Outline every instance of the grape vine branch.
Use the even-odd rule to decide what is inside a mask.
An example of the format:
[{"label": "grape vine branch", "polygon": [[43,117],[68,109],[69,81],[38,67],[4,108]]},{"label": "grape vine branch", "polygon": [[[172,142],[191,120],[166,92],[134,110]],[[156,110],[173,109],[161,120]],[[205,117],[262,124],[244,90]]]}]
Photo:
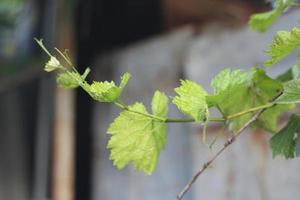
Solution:
[{"label": "grape vine branch", "polygon": [[[167,141],[167,125],[173,123],[188,123],[193,122],[203,126],[203,141],[206,142],[206,127],[208,123],[213,122],[223,123],[233,134],[223,145],[210,160],[205,163],[177,196],[177,200],[181,200],[201,174],[226,150],[247,127],[259,128],[274,134],[269,141],[273,156],[281,155],[288,159],[300,156],[300,115],[293,113],[287,123],[282,129],[278,130],[277,123],[281,114],[294,111],[294,105],[300,103],[300,61],[297,62],[286,71],[274,78],[268,76],[263,67],[254,67],[246,71],[225,69],[215,76],[211,83],[214,92],[210,94],[199,84],[190,80],[181,80],[180,86],[174,89],[176,94],[171,102],[188,118],[168,118],[168,111],[169,97],[159,90],[154,92],[151,105],[151,113],[147,110],[145,105],[139,101],[129,106],[123,102],[121,96],[131,76],[128,72],[122,74],[119,86],[113,81],[94,81],[90,83],[86,79],[90,72],[88,67],[82,74],[77,71],[70,58],[67,51],[63,52],[56,48],[54,49],[61,59],[50,53],[41,40],[35,39],[37,43],[49,57],[49,61],[44,65],[44,70],[48,72],[56,72],[56,81],[60,87],[68,89],[81,88],[95,101],[105,103],[111,103],[121,109],[118,117],[109,125],[108,132],[110,139],[106,147],[110,149],[110,159],[118,169],[122,169],[131,163],[136,170],[140,170],[149,175],[155,171],[161,151],[165,148]],[[300,29],[295,27],[288,31],[278,31],[265,53],[271,57],[264,62],[264,67],[270,67],[279,62],[300,47]],[[267,12],[252,15],[249,21],[250,26],[254,31],[265,32],[287,8],[298,5],[297,1],[289,0],[275,0],[273,10]],[[210,116],[210,108],[216,108],[219,112],[219,116]]]}]

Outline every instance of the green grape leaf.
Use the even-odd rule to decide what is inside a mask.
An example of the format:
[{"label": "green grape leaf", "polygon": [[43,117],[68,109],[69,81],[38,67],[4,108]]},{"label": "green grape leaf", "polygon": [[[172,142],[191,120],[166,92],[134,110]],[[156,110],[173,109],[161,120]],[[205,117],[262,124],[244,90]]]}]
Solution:
[{"label": "green grape leaf", "polygon": [[[266,103],[272,99],[274,97],[278,96],[283,90],[283,86],[281,82],[277,80],[272,79],[267,76],[264,71],[260,69],[256,69],[256,71],[253,75],[252,81],[256,88],[256,95],[257,101],[263,102],[262,103],[262,104]],[[282,113],[290,110],[294,108],[294,104],[287,104],[285,105],[276,105],[272,107],[267,109],[264,113],[262,113],[256,121],[253,126],[263,128],[263,129],[273,133],[277,131],[278,118]]]},{"label": "green grape leaf", "polygon": [[228,68],[223,70],[216,76],[215,76],[211,83],[211,85],[214,89],[214,92],[217,94],[227,89],[230,85],[234,85],[244,83],[248,76],[248,74],[240,70],[236,70],[232,71]]},{"label": "green grape leaf", "polygon": [[276,101],[276,103],[281,104],[299,103],[300,101],[300,79],[297,79],[289,81],[284,84],[284,89],[283,93]]},{"label": "green grape leaf", "polygon": [[278,119],[281,114],[288,111],[292,110],[295,106],[294,104],[289,104],[281,105],[277,104],[263,112],[260,116],[256,121],[253,126],[255,127],[262,128],[267,131],[273,133],[277,132],[278,130]]},{"label": "green grape leaf", "polygon": [[[163,118],[166,118],[168,113],[168,97],[163,93],[159,91],[156,91],[153,97],[152,102],[152,114]],[[165,148],[166,140],[167,139],[166,132],[167,128],[166,123],[155,122],[157,123],[154,123],[153,134],[155,136],[157,143],[157,147],[159,151]]]},{"label": "green grape leaf", "polygon": [[63,88],[68,89],[76,88],[80,85],[81,75],[75,72],[62,72],[64,73],[59,73],[57,76],[56,81],[59,86]]},{"label": "green grape leaf", "polygon": [[90,73],[90,69],[88,67],[83,74],[84,75],[80,75],[78,72],[72,71],[74,72],[66,72],[58,73],[57,78],[56,76],[56,81],[60,87],[67,89],[77,88],[79,86],[83,86],[86,78],[89,73]]},{"label": "green grape leaf", "polygon": [[230,93],[230,91],[234,91],[234,87],[244,84],[251,78],[250,74],[245,72],[241,70],[235,70],[233,71],[227,68],[226,68],[216,75],[211,82],[211,85],[214,90],[214,95],[210,95],[206,97],[207,102],[209,106],[209,107],[216,106],[218,105],[223,97],[221,97],[227,94],[225,93]]},{"label": "green grape leaf", "polygon": [[292,32],[283,31],[279,31],[274,38],[269,50],[266,50],[266,53],[270,55],[271,57],[263,63],[267,66],[267,67],[277,63],[289,54],[294,50],[300,46],[300,31],[298,28],[294,27],[291,31]]},{"label": "green grape leaf", "polygon": [[192,117],[198,122],[202,123],[206,121],[208,117],[209,113],[208,112],[208,106],[206,102],[206,99],[207,93],[201,86],[196,83],[189,80],[181,80],[181,86],[177,88],[175,88],[175,92],[179,95],[175,96],[172,102],[176,105],[181,112]]},{"label": "green grape leaf", "polygon": [[49,61],[45,64],[44,69],[46,72],[51,72],[60,68],[61,68],[61,64],[60,63],[56,58],[57,57],[51,56]]},{"label": "green grape leaf", "polygon": [[[161,150],[164,148],[166,141],[166,130],[165,123],[143,115],[125,110],[120,114],[110,126],[107,132],[112,135],[107,147],[111,149],[110,159],[113,160],[115,166],[119,169],[121,169],[131,162],[134,166],[136,170],[142,170],[149,175],[155,170]],[[167,112],[166,108],[167,100],[166,96],[162,93],[156,91],[152,103],[152,108],[153,112],[161,115],[162,116],[166,116]],[[141,103],[137,103],[128,107],[128,109],[142,113],[147,113],[145,106]]]},{"label": "green grape leaf", "polygon": [[110,82],[106,81],[102,82],[95,81],[90,85],[87,84],[83,85],[83,87],[90,95],[94,100],[101,102],[113,102],[119,99],[120,96],[123,90],[127,84],[130,78],[131,77],[129,73],[125,73],[121,78],[121,81],[120,86],[116,86],[114,82],[112,81]]},{"label": "green grape leaf", "polygon": [[258,68],[254,68],[252,72],[252,81],[255,88],[256,86],[256,93],[260,96],[266,100],[271,100],[270,98],[274,97],[281,93],[283,90],[283,86],[281,82],[277,80],[275,80],[266,75],[266,72],[263,70]]},{"label": "green grape leaf", "polygon": [[286,159],[291,158],[295,158],[293,157],[299,156],[300,140],[299,141],[300,133],[300,116],[298,115],[292,115],[289,120],[289,121],[285,127],[283,128],[276,134],[270,139],[270,144],[272,151],[273,157],[275,157],[278,155],[283,155]]},{"label": "green grape leaf", "polygon": [[275,3],[276,6],[275,7],[273,10],[266,12],[252,15],[250,18],[249,23],[250,26],[253,30],[261,32],[265,32],[277,19],[282,13],[284,10],[286,8],[291,5],[292,1],[290,0],[277,0]]},{"label": "green grape leaf", "polygon": [[[258,106],[265,105],[281,91],[282,91],[282,86],[281,82],[272,79],[268,77],[262,69],[254,68],[249,72],[235,71],[231,72],[227,70],[226,74],[240,74],[239,77],[234,78],[229,76],[232,80],[229,84],[227,84],[228,80],[228,76],[224,76],[224,85],[228,86],[222,88],[222,90],[218,90],[216,87],[215,80],[219,81],[217,85],[222,85],[222,79],[220,74],[224,74],[224,71],[217,75],[218,78],[213,80],[212,85],[216,91],[219,91],[214,95],[208,97],[208,102],[218,108],[225,118],[236,113],[250,109]],[[235,132],[239,129],[252,117],[254,113],[249,113],[228,120],[229,125],[229,129]],[[277,124],[277,118],[275,117],[271,118],[267,120],[263,117],[260,117],[262,121],[266,122],[266,124],[259,123],[254,125],[267,129],[271,127],[274,128],[274,124]],[[236,82],[234,79],[240,80]],[[279,112],[277,116],[280,114]]]}]

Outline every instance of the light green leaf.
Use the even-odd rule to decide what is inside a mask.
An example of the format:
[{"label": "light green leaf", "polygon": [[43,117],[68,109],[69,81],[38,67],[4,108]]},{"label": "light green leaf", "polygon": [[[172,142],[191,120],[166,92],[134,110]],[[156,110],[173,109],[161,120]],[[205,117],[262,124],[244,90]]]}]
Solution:
[{"label": "light green leaf", "polygon": [[[264,71],[260,69],[256,69],[256,71],[253,75],[253,84],[255,85],[256,89],[256,95],[257,101],[261,101],[263,103],[261,104],[266,103],[272,99],[273,98],[277,96],[283,91],[283,87],[282,83],[277,80],[272,79],[267,76]],[[263,114],[259,116],[258,120],[254,123],[254,126],[257,127],[263,128],[263,129],[273,133],[277,131],[277,129],[278,119],[281,114],[294,108],[294,104],[287,104],[285,105],[276,105],[272,107],[267,109]]]},{"label": "light green leaf", "polygon": [[289,54],[294,50],[300,46],[300,31],[298,28],[294,27],[291,31],[292,32],[283,31],[279,31],[273,40],[272,44],[270,45],[270,49],[265,52],[271,56],[271,58],[265,61],[265,66],[270,66],[277,63]]},{"label": "light green leaf", "polygon": [[53,56],[51,56],[50,59],[46,64],[44,68],[45,71],[50,72],[51,72],[60,68],[61,68],[61,65],[59,61]]},{"label": "light green leaf", "polygon": [[[252,92],[250,87],[246,85],[248,84],[246,83],[242,83],[244,84],[240,84],[232,85],[225,90],[214,96],[214,103],[223,115],[225,117],[246,110],[250,108],[255,107],[255,97]],[[229,125],[229,129],[234,132],[235,132],[241,127],[252,117],[252,113],[250,113],[228,120]]]},{"label": "light green leaf", "polygon": [[254,68],[253,70],[252,81],[253,86],[256,87],[256,91],[257,95],[262,96],[259,98],[263,98],[266,100],[271,100],[270,98],[274,97],[280,94],[283,90],[283,86],[281,82],[277,80],[275,80],[266,75],[266,72],[263,70],[258,68]]},{"label": "light green leaf", "polygon": [[276,103],[281,104],[299,103],[300,103],[300,79],[294,79],[296,80],[289,81],[284,84],[284,89],[283,93],[276,101]]},{"label": "light green leaf", "polygon": [[90,86],[86,84],[83,87],[90,95],[94,100],[101,102],[113,102],[117,100],[120,96],[127,83],[130,78],[131,77],[129,73],[125,73],[121,78],[121,82],[119,87],[115,85],[116,84],[112,81],[110,82],[106,81],[102,82],[94,81]]},{"label": "light green leaf", "polygon": [[300,116],[298,115],[292,115],[289,120],[288,124],[270,139],[270,145],[273,153],[273,157],[275,157],[278,155],[283,155],[286,159],[291,158],[298,156],[300,143],[299,136],[300,138]]},{"label": "light green leaf", "polygon": [[231,70],[227,68],[222,71],[216,76],[214,78],[211,83],[211,85],[214,89],[215,94],[217,94],[225,90],[232,85],[240,84],[246,81],[248,76],[248,74],[240,70],[236,70],[232,71]]},{"label": "light green leaf", "polygon": [[90,86],[90,88],[88,92],[94,100],[101,102],[111,102],[116,101],[119,97],[121,93],[121,89],[115,85],[115,84],[113,81],[109,82],[108,81],[100,82],[94,81]]},{"label": "light green leaf", "polygon": [[269,132],[274,133],[278,131],[278,121],[279,117],[281,114],[291,110],[296,106],[293,104],[285,104],[283,105],[274,105],[273,107],[269,108],[264,112],[262,113],[258,119],[254,124],[254,127],[259,127]]},{"label": "light green leaf", "polygon": [[[161,117],[166,118],[168,113],[168,97],[163,93],[159,91],[156,91],[153,97],[152,102],[152,114]],[[161,123],[157,122],[155,123],[154,124],[153,133],[156,138],[157,144],[158,149],[161,150],[165,147],[167,135],[166,137],[166,132],[167,126],[166,128],[166,123]]]},{"label": "light green leaf", "polygon": [[87,76],[90,72],[90,70],[88,67],[83,74],[84,75],[81,75],[77,72],[73,71],[73,72],[66,71],[68,72],[59,73],[56,78],[56,80],[59,86],[63,88],[68,89],[76,88],[79,86],[85,87],[83,85],[89,86],[87,85],[89,84],[85,83],[85,80]]},{"label": "light green leaf", "polygon": [[196,121],[201,122],[205,122],[207,119],[209,114],[208,111],[208,106],[206,102],[206,99],[207,93],[201,86],[194,82],[187,80],[181,80],[181,86],[177,88],[175,88],[175,92],[179,95],[175,97],[174,98],[172,102],[176,105],[181,112],[194,118]]},{"label": "light green leaf", "polygon": [[56,81],[60,87],[67,89],[77,88],[80,85],[81,81],[81,75],[75,72],[65,72],[63,73],[59,73],[57,76]]},{"label": "light green leaf", "polygon": [[282,13],[284,10],[284,9],[288,7],[293,2],[290,0],[277,0],[275,3],[275,8],[271,11],[266,12],[252,15],[250,18],[249,23],[250,27],[254,30],[261,32],[265,32],[277,19]]},{"label": "light green leaf", "polygon": [[[166,139],[165,137],[166,133],[165,132],[166,130],[161,127],[161,123],[163,123],[146,116],[139,114],[127,111],[120,112],[120,114],[110,126],[107,132],[112,135],[111,139],[109,141],[108,146],[111,150],[110,159],[113,160],[115,166],[119,169],[124,168],[127,164],[132,163],[136,170],[143,170],[147,174],[151,174],[155,170],[158,160],[161,149],[164,147]],[[156,104],[166,104],[165,98],[159,94],[154,97],[153,102],[153,106],[155,103],[155,110],[159,113],[166,114],[160,110],[164,106],[156,106]],[[144,105],[140,103],[136,103],[128,108],[132,110],[144,113],[147,113],[146,109]],[[157,111],[156,108],[160,108]]]},{"label": "light green leaf", "polygon": [[206,99],[209,106],[209,107],[216,106],[221,102],[223,97],[221,97],[225,95],[228,93],[234,92],[234,87],[235,87],[239,85],[248,84],[249,80],[251,80],[251,74],[240,70],[235,70],[233,71],[227,68],[227,69],[222,70],[220,73],[215,76],[211,82],[211,85],[214,90],[214,95],[207,96]]}]

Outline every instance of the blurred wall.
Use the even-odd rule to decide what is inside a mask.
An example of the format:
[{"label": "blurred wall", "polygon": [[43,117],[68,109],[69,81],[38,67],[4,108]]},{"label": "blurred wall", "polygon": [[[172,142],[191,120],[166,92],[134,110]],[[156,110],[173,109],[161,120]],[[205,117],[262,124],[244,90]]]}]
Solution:
[{"label": "blurred wall", "polygon": [[[195,30],[189,27],[124,48],[103,55],[96,59],[95,66],[110,66],[115,68],[113,79],[118,80],[120,75],[126,71],[130,72],[133,77],[124,93],[126,102],[143,101],[148,106],[152,95],[156,88],[166,92],[169,96],[174,96],[172,89],[178,85],[180,76],[201,83],[206,89],[210,89],[210,80],[221,70],[226,67],[248,69],[255,65],[261,65],[266,57],[263,52],[277,30],[288,30],[298,21],[299,11],[294,11],[281,18],[278,23],[265,34],[255,33],[246,26],[239,28],[232,29],[220,24],[211,25],[203,29],[202,33],[195,35]],[[188,126],[179,124],[169,124],[168,141],[166,150],[162,152],[158,166],[157,171],[150,177],[133,170],[131,166],[121,171],[116,170],[108,159],[109,155],[105,147],[109,136],[105,134],[110,123],[119,111],[101,104],[94,104],[94,117],[93,182],[93,199],[103,198],[112,200],[117,199],[131,200],[140,199],[154,199],[158,200],[175,199],[176,195],[199,168],[213,154],[201,140],[201,129],[195,125]],[[269,136],[260,131],[254,132],[249,130],[244,133],[213,165],[195,184],[185,199],[236,200],[295,200],[299,198],[300,176],[297,176],[300,163],[297,159],[287,161],[282,158],[273,159],[268,144]],[[287,59],[271,70],[272,75],[278,74],[294,64],[294,60]],[[212,141],[222,129],[218,126],[213,125],[210,129],[208,140]],[[226,139],[226,134],[219,138],[218,142],[214,146],[213,151],[217,150]],[[170,116],[180,116],[175,107],[171,106]],[[95,79],[102,76],[96,73]],[[119,192],[114,192],[117,187]]]}]

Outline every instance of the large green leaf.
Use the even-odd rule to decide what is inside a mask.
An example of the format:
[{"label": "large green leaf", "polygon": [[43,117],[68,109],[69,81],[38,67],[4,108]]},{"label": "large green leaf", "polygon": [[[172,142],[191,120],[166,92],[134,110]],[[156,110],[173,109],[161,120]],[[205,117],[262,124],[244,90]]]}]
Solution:
[{"label": "large green leaf", "polygon": [[283,31],[279,31],[273,40],[272,44],[270,45],[270,49],[265,52],[271,56],[272,57],[265,61],[265,66],[270,66],[277,63],[289,54],[294,50],[300,46],[300,31],[298,28],[294,27],[291,31],[292,32]]},{"label": "large green leaf", "polygon": [[250,18],[249,23],[250,27],[254,30],[261,32],[265,32],[277,19],[282,13],[286,7],[287,8],[290,5],[292,1],[290,0],[277,0],[275,3],[275,7],[273,10],[266,12],[252,15]]},{"label": "large green leaf", "polygon": [[285,127],[283,128],[275,135],[270,139],[270,145],[273,153],[273,157],[277,156],[278,155],[282,155],[286,158],[293,158],[299,155],[300,143],[299,136],[300,138],[300,116],[298,115],[292,115],[289,120],[289,121]]},{"label": "large green leaf", "polygon": [[266,75],[266,72],[263,70],[258,68],[254,68],[252,72],[252,86],[256,88],[256,89],[255,93],[263,99],[268,101],[272,99],[269,98],[272,98],[276,96],[283,91],[283,86],[281,82],[277,80],[275,80]]},{"label": "large green leaf", "polygon": [[[254,85],[256,89],[256,95],[257,101],[259,101],[263,104],[265,104],[272,100],[272,98],[276,97],[277,96],[282,92],[283,88],[283,86],[281,82],[277,80],[272,79],[267,76],[264,71],[260,69],[256,69],[256,71],[253,75],[253,79],[252,80]],[[270,132],[276,132],[277,130],[278,119],[281,114],[294,108],[294,104],[287,104],[285,105],[274,105],[273,107],[269,108],[263,113],[259,116],[258,120],[254,123],[254,126],[260,127]]]},{"label": "large green leaf", "polygon": [[179,95],[175,96],[172,102],[176,105],[181,112],[192,117],[198,122],[205,122],[207,119],[209,114],[208,111],[208,106],[206,102],[206,99],[207,93],[201,86],[196,83],[189,80],[181,80],[181,86],[177,88],[175,88],[175,92]]},{"label": "large green leaf", "polygon": [[295,107],[294,104],[286,104],[282,105],[274,105],[273,107],[269,108],[261,114],[257,121],[254,123],[254,127],[260,127],[272,133],[274,133],[278,131],[278,122],[279,116],[283,113],[293,109]]},{"label": "large green leaf", "polygon": [[[267,104],[273,98],[282,90],[282,85],[280,81],[274,80],[267,76],[263,70],[257,68],[253,68],[253,70],[249,72],[245,72],[235,71],[231,72],[226,70],[217,75],[217,79],[213,79],[213,83],[212,85],[217,92],[214,96],[209,96],[208,99],[209,103],[217,107],[223,115],[225,117],[259,106]],[[261,115],[259,119],[254,125],[254,126],[263,128],[267,130],[275,130],[275,125],[277,128],[277,119],[280,113],[287,109],[282,107],[278,108],[272,108],[276,111],[270,118],[270,114]],[[230,130],[235,132],[239,129],[253,116],[254,112],[245,114],[238,117],[234,118],[228,120]],[[239,78],[225,75],[223,80],[221,74],[239,74]],[[221,89],[217,89],[216,85],[227,85]],[[234,80],[229,83],[228,79]],[[235,79],[240,80],[235,82]],[[216,84],[216,80],[217,80],[218,84]]]},{"label": "large green leaf", "polygon": [[[144,115],[125,110],[120,114],[110,126],[107,132],[112,135],[107,147],[111,149],[110,159],[113,160],[115,166],[119,169],[121,169],[131,162],[137,170],[143,170],[146,174],[150,174],[155,170],[161,150],[163,149],[166,143],[166,127],[165,123]],[[168,111],[167,106],[168,99],[164,94],[157,91],[153,97],[152,106],[152,113],[161,117],[166,117]],[[147,114],[145,106],[141,103],[137,103],[129,107],[129,110],[131,110]]]}]

